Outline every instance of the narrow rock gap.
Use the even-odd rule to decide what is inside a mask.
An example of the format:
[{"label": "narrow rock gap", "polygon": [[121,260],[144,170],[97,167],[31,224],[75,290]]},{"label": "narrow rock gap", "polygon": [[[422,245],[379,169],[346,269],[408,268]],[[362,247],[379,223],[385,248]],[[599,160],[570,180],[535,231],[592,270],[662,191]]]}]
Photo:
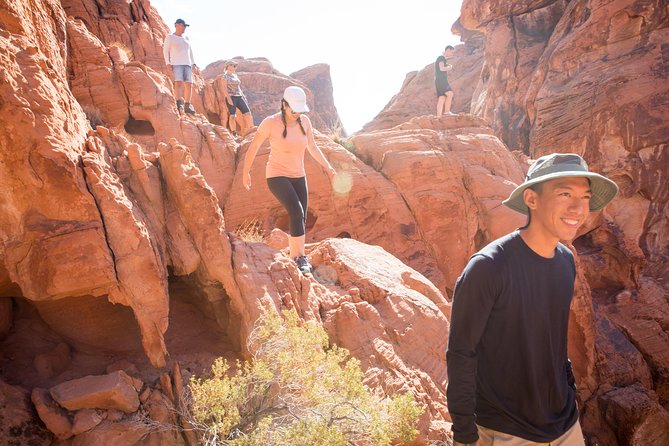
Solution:
[{"label": "narrow rock gap", "polygon": [[83,158],[80,156],[78,160],[77,167],[81,172],[87,191],[91,196],[100,216],[101,227],[104,237],[104,241],[112,258],[112,266],[117,284],[119,287],[121,282],[116,267],[116,256],[109,242],[109,238],[108,231],[105,224],[105,218],[98,202],[90,187],[88,177],[85,168]]}]

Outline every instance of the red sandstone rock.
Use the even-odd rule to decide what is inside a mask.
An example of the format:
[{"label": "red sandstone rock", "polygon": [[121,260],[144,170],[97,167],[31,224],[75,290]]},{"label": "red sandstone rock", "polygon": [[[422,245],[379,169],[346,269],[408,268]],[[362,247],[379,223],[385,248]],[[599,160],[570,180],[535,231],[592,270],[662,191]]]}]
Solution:
[{"label": "red sandstone rock", "polygon": [[617,426],[619,444],[653,446],[661,446],[669,443],[669,412],[658,403],[656,397],[648,392],[642,385],[634,384],[628,387],[615,389],[607,392],[600,396],[606,419],[612,425]]},{"label": "red sandstone rock", "polygon": [[268,236],[264,237],[264,242],[269,246],[275,249],[280,250],[284,249],[289,247],[289,235],[285,232],[277,228],[271,230]]},{"label": "red sandstone rock", "polygon": [[[150,427],[131,421],[113,422],[105,420],[93,429],[76,436],[71,442],[71,446],[86,446],[93,445],[124,446],[146,444],[150,444],[150,439],[153,435]],[[178,442],[170,443],[162,443],[176,446],[183,444]]]},{"label": "red sandstone rock", "polygon": [[176,414],[174,404],[169,398],[159,391],[156,390],[152,392],[144,406],[147,411],[149,416],[151,419],[163,424],[177,426]]},{"label": "red sandstone rock", "polygon": [[340,119],[334,102],[332,81],[330,74],[330,67],[326,64],[316,64],[298,71],[290,74],[290,77],[304,84],[313,94],[313,112],[316,116],[316,120],[312,122],[317,129],[326,133],[337,132],[342,136],[346,136],[346,132]]},{"label": "red sandstone rock", "polygon": [[34,409],[30,403],[30,393],[19,387],[10,385],[2,380],[0,380],[0,422],[0,439],[5,440],[10,440],[15,444],[21,446],[25,445],[44,446],[52,444],[53,439],[52,435],[39,424],[34,418]]},{"label": "red sandstone rock", "polygon": [[107,241],[114,254],[116,274],[120,290],[112,290],[109,296],[110,301],[132,307],[137,319],[141,331],[144,348],[154,365],[159,367],[164,365],[166,350],[162,336],[167,328],[168,298],[165,265],[152,241],[143,216],[128,197],[119,177],[110,169],[104,159],[104,154],[88,153],[83,158],[86,182],[95,199],[105,225]]},{"label": "red sandstone rock", "polygon": [[90,430],[94,428],[103,421],[103,416],[97,410],[89,409],[84,409],[76,412],[73,422],[72,431],[73,435],[78,435],[82,433]]},{"label": "red sandstone rock", "polygon": [[58,384],[50,389],[50,394],[59,405],[69,410],[88,409],[117,409],[127,413],[135,412],[139,406],[138,394],[131,377],[121,371],[105,375],[90,376]]},{"label": "red sandstone rock", "polygon": [[48,391],[44,389],[34,388],[31,395],[31,400],[35,407],[40,418],[44,424],[55,436],[61,440],[65,440],[73,436],[71,420],[67,412],[54,401]]},{"label": "red sandstone rock", "polygon": [[164,68],[164,61],[162,53],[162,45],[164,38],[170,31],[156,11],[150,4],[149,0],[135,0],[131,3],[111,3],[99,8],[93,0],[62,0],[61,3],[64,10],[67,15],[81,20],[88,30],[106,45],[115,45],[123,47],[133,58],[156,70]]},{"label": "red sandstone rock", "polygon": [[5,338],[9,332],[12,326],[13,320],[13,303],[10,298],[0,297],[0,340]]},{"label": "red sandstone rock", "polygon": [[351,239],[330,239],[316,246],[310,251],[309,259],[315,266],[314,275],[317,279],[325,275],[331,292],[321,296],[319,313],[332,342],[350,350],[353,356],[361,360],[366,383],[373,388],[385,388],[389,393],[411,390],[419,404],[426,409],[419,425],[421,432],[429,438],[437,439],[447,431],[444,384],[446,380],[445,355],[448,327],[446,315],[450,315],[450,307],[433,284],[378,247],[371,247]]},{"label": "red sandstone rock", "polygon": [[34,361],[34,365],[40,378],[50,378],[59,374],[71,365],[71,351],[69,346],[65,343],[60,343],[51,351],[37,355]]}]

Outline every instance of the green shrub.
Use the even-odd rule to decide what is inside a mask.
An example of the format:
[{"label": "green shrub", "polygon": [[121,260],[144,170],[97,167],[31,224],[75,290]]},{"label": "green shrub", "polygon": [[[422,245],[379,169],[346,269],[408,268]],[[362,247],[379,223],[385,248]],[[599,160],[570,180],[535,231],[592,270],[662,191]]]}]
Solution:
[{"label": "green shrub", "polygon": [[274,315],[264,317],[254,330],[249,343],[257,350],[250,362],[237,362],[235,371],[231,371],[227,362],[219,358],[212,367],[212,377],[192,378],[189,387],[191,394],[190,419],[205,445],[249,446],[292,445],[308,446],[389,445],[393,442],[411,442],[417,434],[416,422],[422,411],[408,394],[383,398],[372,393],[362,382],[363,374],[358,360],[350,357],[349,352],[336,346],[328,346],[328,337],[323,328],[316,323],[304,322],[293,312],[284,312],[284,318]]}]

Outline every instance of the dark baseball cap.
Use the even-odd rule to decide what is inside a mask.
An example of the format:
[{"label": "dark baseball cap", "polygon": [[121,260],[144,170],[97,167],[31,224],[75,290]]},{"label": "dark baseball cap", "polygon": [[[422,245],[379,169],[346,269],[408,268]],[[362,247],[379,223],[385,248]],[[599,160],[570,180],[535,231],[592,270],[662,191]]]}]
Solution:
[{"label": "dark baseball cap", "polygon": [[187,27],[190,26],[190,25],[186,23],[183,19],[180,18],[176,20],[175,25],[178,24],[179,24],[183,25]]}]

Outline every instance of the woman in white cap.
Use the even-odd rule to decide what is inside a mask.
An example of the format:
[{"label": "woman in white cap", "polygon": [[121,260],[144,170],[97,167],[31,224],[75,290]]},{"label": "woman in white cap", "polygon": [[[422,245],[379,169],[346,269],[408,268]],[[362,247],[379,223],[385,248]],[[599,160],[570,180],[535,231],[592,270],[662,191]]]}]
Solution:
[{"label": "woman in white cap", "polygon": [[326,171],[332,180],[336,173],[314,141],[313,127],[308,117],[302,114],[309,111],[304,90],[296,86],[291,86],[285,89],[281,103],[281,112],[265,118],[259,126],[246,154],[242,173],[243,185],[249,191],[251,187],[250,170],[258,150],[264,141],[269,138],[270,142],[270,153],[266,168],[266,178],[269,189],[286,210],[289,217],[290,236],[289,243],[290,256],[296,263],[301,272],[306,273],[311,272],[311,267],[305,255],[305,229],[308,199],[308,193],[304,162],[304,154],[306,148],[312,156]]}]

